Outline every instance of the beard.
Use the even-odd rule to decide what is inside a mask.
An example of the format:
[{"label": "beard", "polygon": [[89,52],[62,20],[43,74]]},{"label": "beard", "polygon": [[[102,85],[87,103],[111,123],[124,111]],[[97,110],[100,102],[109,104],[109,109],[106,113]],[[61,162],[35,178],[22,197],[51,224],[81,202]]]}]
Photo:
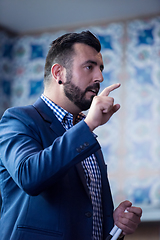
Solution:
[{"label": "beard", "polygon": [[86,99],[85,94],[92,89],[98,89],[98,92],[100,88],[100,84],[98,83],[94,83],[93,85],[89,86],[84,90],[86,91],[82,91],[79,87],[74,84],[72,80],[72,76],[71,72],[67,72],[66,77],[66,82],[64,84],[64,92],[67,98],[75,104],[81,111],[85,111],[89,109],[91,105],[92,101],[94,97],[94,95],[89,98],[91,99]]}]

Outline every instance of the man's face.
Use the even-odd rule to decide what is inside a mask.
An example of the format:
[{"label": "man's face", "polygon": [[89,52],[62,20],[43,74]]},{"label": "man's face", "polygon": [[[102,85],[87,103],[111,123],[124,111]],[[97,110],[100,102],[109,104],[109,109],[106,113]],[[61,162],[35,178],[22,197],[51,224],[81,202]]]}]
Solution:
[{"label": "man's face", "polygon": [[66,81],[64,84],[64,90],[65,94],[69,100],[70,100],[82,111],[88,110],[92,102],[94,95],[95,97],[98,93],[100,88],[100,84],[103,80],[102,72],[103,68],[103,63],[101,53],[99,53],[93,48],[87,45],[79,43],[76,43],[74,46],[75,53],[73,56],[73,61],[70,68],[66,70]]}]

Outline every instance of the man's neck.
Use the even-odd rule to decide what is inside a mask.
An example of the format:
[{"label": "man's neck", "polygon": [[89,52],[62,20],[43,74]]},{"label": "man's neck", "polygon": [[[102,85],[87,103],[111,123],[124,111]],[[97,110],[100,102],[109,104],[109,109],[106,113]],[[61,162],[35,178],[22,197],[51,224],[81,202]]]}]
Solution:
[{"label": "man's neck", "polygon": [[57,98],[55,93],[55,95],[53,94],[48,94],[48,92],[44,91],[43,95],[47,97],[48,99],[64,109],[68,112],[72,114],[73,115],[73,119],[76,119],[77,115],[81,112],[81,109],[80,109],[72,102],[65,96],[64,98],[57,96]]}]

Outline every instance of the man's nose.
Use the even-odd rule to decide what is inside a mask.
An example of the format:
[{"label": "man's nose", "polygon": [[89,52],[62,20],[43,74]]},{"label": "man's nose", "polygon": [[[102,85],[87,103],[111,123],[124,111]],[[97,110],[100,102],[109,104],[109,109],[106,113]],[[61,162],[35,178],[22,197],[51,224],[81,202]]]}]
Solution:
[{"label": "man's nose", "polygon": [[99,69],[96,73],[94,78],[94,82],[99,82],[99,83],[103,82],[104,78],[103,77],[102,71]]}]

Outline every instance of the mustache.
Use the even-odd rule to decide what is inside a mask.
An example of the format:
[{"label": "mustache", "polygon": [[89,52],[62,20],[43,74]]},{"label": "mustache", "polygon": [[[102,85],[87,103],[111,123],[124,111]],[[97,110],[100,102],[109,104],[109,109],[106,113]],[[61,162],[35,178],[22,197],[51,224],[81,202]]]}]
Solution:
[{"label": "mustache", "polygon": [[85,91],[85,94],[87,91],[91,91],[89,90],[95,89],[97,92],[98,94],[100,87],[100,83],[95,83],[92,85],[87,87]]}]

